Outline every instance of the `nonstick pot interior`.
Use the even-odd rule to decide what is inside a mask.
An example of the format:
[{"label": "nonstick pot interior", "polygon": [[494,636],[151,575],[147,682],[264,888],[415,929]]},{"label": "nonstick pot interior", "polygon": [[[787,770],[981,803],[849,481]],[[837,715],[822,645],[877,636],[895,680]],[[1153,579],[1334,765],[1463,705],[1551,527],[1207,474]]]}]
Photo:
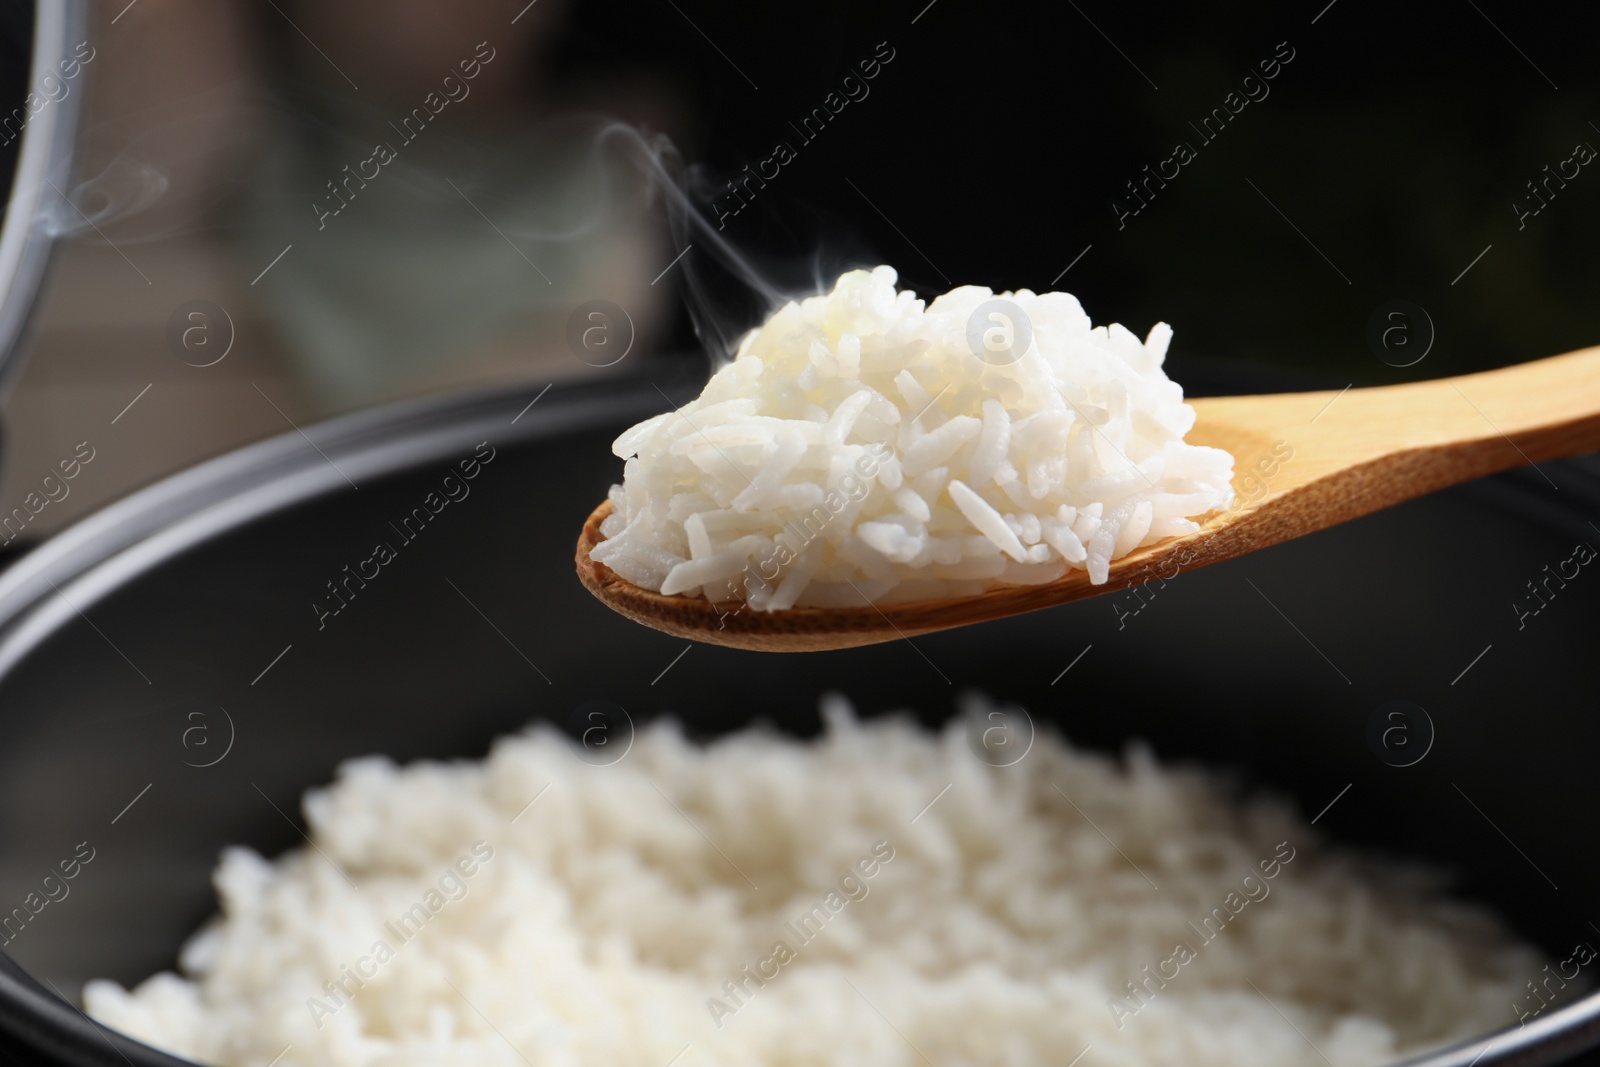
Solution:
[{"label": "nonstick pot interior", "polygon": [[[0,901],[9,912],[84,841],[95,853],[69,887],[4,946],[14,964],[0,974],[0,1023],[16,1043],[82,1064],[178,1062],[88,1025],[51,990],[75,1000],[83,980],[99,976],[130,983],[174,963],[176,947],[215,907],[208,876],[222,846],[244,842],[269,855],[303,844],[297,798],[351,756],[480,757],[493,737],[541,717],[564,723],[593,700],[621,706],[636,724],[670,713],[704,736],[765,719],[802,736],[818,730],[818,695],[840,690],[869,716],[911,707],[931,725],[951,714],[958,692],[973,687],[1021,705],[1079,745],[1112,751],[1143,737],[1162,758],[1236,769],[1244,783],[1291,796],[1327,837],[1442,865],[1458,874],[1460,893],[1487,902],[1559,960],[1576,941],[1600,937],[1589,921],[1600,880],[1591,801],[1600,722],[1593,712],[1600,578],[1582,570],[1530,617],[1511,609],[1583,540],[1597,545],[1594,467],[1558,463],[1427,498],[1246,558],[1180,576],[1142,603],[1106,597],[989,625],[855,650],[801,656],[761,655],[686,643],[615,617],[580,589],[570,559],[579,524],[621,471],[608,446],[621,427],[667,403],[652,383],[557,388],[526,409],[534,394],[502,394],[313,430],[318,452],[298,438],[279,439],[190,475],[182,493],[156,488],[12,567],[0,586]],[[1593,1003],[1576,997],[1525,1028],[1430,1059],[1437,1064],[1552,1063],[1597,1039]],[[467,496],[446,506],[410,541],[394,527],[475,452],[481,465]],[[1371,735],[1374,716],[1396,699],[1427,711],[1406,721],[1422,757],[1407,767]],[[381,541],[398,552],[334,615],[328,590]]]}]

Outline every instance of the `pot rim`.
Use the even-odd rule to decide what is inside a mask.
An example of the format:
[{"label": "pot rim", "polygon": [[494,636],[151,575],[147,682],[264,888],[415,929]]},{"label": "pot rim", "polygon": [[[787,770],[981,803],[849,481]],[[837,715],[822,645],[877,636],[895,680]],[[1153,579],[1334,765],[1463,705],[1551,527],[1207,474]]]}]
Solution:
[{"label": "pot rim", "polygon": [[[540,386],[529,382],[476,389],[363,410],[263,440],[176,473],[98,510],[31,550],[0,574],[0,679],[62,624],[146,571],[217,535],[278,511],[425,463],[448,458],[481,441],[515,444],[599,425],[627,423],[669,409],[671,400],[654,379],[671,378],[670,386],[683,386],[687,366],[661,363],[641,373]],[[0,953],[0,1035],[73,1065],[108,1067],[121,1062],[140,1067],[197,1067],[189,1062],[103,1026]],[[1600,994],[1598,990],[1524,1025],[1513,1025],[1397,1063],[1390,1067],[1541,1067],[1600,1045]],[[1477,497],[1516,501],[1525,477],[1514,470],[1464,487]],[[1565,525],[1579,509],[1577,501],[1527,517],[1540,525]]]}]

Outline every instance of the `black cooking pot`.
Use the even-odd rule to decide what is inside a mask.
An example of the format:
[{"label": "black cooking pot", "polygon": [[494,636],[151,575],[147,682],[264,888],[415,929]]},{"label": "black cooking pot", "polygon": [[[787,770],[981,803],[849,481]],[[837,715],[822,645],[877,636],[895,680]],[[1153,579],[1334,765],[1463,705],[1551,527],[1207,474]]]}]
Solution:
[{"label": "black cooking pot", "polygon": [[[64,532],[0,574],[0,914],[9,913],[82,846],[93,850],[62,897],[26,918],[0,960],[0,1028],[15,1055],[97,1067],[181,1062],[88,1022],[72,1003],[88,977],[134,982],[174,963],[176,946],[215,908],[208,876],[223,845],[243,842],[269,855],[302,844],[297,798],[351,756],[479,757],[491,739],[541,716],[563,724],[597,700],[624,708],[637,724],[670,710],[708,736],[764,717],[802,736],[818,730],[818,693],[840,689],[867,715],[910,706],[932,723],[949,715],[959,689],[975,686],[1030,709],[1080,745],[1107,750],[1146,737],[1160,756],[1237,769],[1248,783],[1289,794],[1329,837],[1439,864],[1460,874],[1459,892],[1487,902],[1558,960],[1595,932],[1600,872],[1588,823],[1600,726],[1593,704],[1600,576],[1551,583],[1538,613],[1527,582],[1543,583],[1581,540],[1600,545],[1600,470],[1591,462],[1551,463],[1426,498],[1262,553],[1183,576],[1141,603],[1107,597],[968,629],[848,651],[785,657],[694,645],[628,623],[587,596],[573,574],[572,547],[582,521],[621,470],[607,446],[623,426],[694,394],[692,374],[660,365],[649,379],[483,394],[359,415],[251,446],[150,487]],[[1507,1003],[1501,1033],[1422,1060],[1431,1067],[1558,1063],[1600,1042],[1600,997],[1572,995],[1519,1027]],[[467,494],[426,520],[405,521],[464,459],[478,463]],[[397,547],[375,576],[365,562],[380,539]]]}]

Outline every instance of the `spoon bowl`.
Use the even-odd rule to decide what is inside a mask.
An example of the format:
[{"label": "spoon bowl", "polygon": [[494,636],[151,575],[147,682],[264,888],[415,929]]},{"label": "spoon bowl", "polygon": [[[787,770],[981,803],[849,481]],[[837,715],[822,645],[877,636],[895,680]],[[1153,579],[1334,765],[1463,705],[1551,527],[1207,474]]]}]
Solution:
[{"label": "spoon bowl", "polygon": [[863,600],[859,607],[797,607],[771,612],[757,611],[738,599],[717,604],[700,597],[660,594],[628,582],[589,556],[613,507],[606,501],[588,517],[576,547],[579,580],[604,604],[638,623],[687,639],[755,651],[821,651],[878,643],[1015,615],[1148,583],[1164,583],[1184,572],[1299,537],[1427,493],[1512,467],[1600,449],[1600,346],[1498,370],[1425,382],[1335,391],[1192,399],[1198,417],[1187,441],[1225,449],[1235,457],[1234,503],[1205,517],[1196,532],[1139,548],[1112,562],[1105,583],[1092,584],[1086,571],[1073,569],[1053,582],[1027,586],[998,585],[977,595],[883,604]]}]

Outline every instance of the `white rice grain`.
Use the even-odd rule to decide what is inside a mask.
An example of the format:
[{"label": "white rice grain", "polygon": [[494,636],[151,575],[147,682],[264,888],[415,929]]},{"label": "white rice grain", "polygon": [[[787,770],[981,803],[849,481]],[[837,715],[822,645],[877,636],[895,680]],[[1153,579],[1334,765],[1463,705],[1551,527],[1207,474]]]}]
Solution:
[{"label": "white rice grain", "polygon": [[[1143,342],[1119,325],[1096,327],[1069,293],[1003,293],[1030,317],[1034,341],[1022,358],[1004,367],[984,362],[966,344],[966,322],[993,292],[969,285],[926,303],[897,288],[892,268],[844,273],[831,292],[787,304],[741,341],[735,359],[714,374],[698,399],[619,435],[613,450],[626,461],[621,491],[611,494],[615,512],[593,557],[636,584],[693,595],[695,576],[724,571],[727,563],[676,571],[685,560],[721,559],[741,537],[762,532],[771,543],[805,515],[826,519],[803,547],[818,557],[796,573],[799,546],[771,586],[784,592],[750,604],[757,609],[838,602],[853,583],[900,597],[978,579],[939,576],[983,573],[991,583],[1036,582],[1059,562],[1104,583],[1112,561],[1141,546],[1198,529],[1195,519],[1232,503],[1232,456],[1183,441],[1195,418],[1180,389],[1161,370],[1172,330],[1159,322]],[[989,561],[1001,550],[1015,566],[960,566],[970,551]],[[746,554],[745,573],[772,569],[768,558]],[[740,523],[692,517],[712,512],[739,516]]]},{"label": "white rice grain", "polygon": [[[858,721],[842,697],[823,701],[824,735],[809,743],[753,728],[701,747],[666,720],[641,727],[626,758],[600,769],[574,757],[573,743],[544,724],[498,742],[481,764],[353,759],[303,803],[310,843],[270,861],[245,848],[226,849],[214,878],[222,912],[178,954],[183,974],[161,973],[130,989],[99,979],[84,987],[85,1010],[100,1023],[191,1061],[225,1067],[392,1067],[433,1064],[591,1067],[789,1067],[990,1064],[1061,1067],[1068,1063],[1195,1067],[1376,1067],[1508,1026],[1544,961],[1481,909],[1442,897],[1432,872],[1379,865],[1325,844],[1302,816],[1270,798],[1241,802],[1227,780],[1164,765],[1136,746],[1120,760],[1074,749],[1043,727],[1025,757],[1000,768],[978,760],[969,739],[1020,712],[974,695],[939,735],[900,715]],[[826,596],[929,597],[946,588],[977,592],[980,581],[914,578],[902,590],[882,583],[833,586]],[[1034,571],[999,557],[1015,582],[1039,580],[1064,560]],[[791,954],[780,966],[763,966],[781,940]]]}]

